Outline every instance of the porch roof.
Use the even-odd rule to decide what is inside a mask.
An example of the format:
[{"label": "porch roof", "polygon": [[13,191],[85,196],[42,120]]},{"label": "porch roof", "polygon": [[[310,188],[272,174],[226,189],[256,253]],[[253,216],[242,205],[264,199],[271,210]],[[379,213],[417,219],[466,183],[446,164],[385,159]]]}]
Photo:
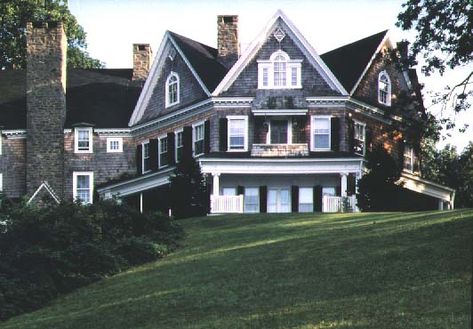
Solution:
[{"label": "porch roof", "polygon": [[402,173],[399,181],[403,184],[403,187],[412,191],[433,197],[453,204],[455,196],[455,190],[447,187],[427,180],[404,171]]}]

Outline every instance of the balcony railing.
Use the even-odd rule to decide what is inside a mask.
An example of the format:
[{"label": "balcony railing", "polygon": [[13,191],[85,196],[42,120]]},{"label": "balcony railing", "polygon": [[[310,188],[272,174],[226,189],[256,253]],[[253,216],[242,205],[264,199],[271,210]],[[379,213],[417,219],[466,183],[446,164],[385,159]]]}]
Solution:
[{"label": "balcony railing", "polygon": [[211,213],[215,214],[222,213],[243,213],[243,200],[244,196],[242,195],[231,196],[227,195],[211,195]]},{"label": "balcony railing", "polygon": [[[330,213],[337,212],[354,212],[358,211],[356,204],[356,196],[354,195],[345,198],[341,197],[333,196],[329,196],[325,195],[323,198],[322,208],[322,212],[326,212]],[[346,200],[344,203],[344,199]]]},{"label": "balcony railing", "polygon": [[308,143],[302,144],[253,144],[251,151],[251,156],[262,157],[283,157],[308,156],[309,152]]}]

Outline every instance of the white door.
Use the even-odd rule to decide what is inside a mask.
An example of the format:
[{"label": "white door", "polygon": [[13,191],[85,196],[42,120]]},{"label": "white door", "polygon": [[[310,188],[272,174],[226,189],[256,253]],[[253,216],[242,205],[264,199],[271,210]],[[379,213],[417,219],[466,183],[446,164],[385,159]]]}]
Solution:
[{"label": "white door", "polygon": [[290,212],[291,207],[290,200],[290,193],[289,188],[268,188],[267,207],[267,213],[281,213]]}]

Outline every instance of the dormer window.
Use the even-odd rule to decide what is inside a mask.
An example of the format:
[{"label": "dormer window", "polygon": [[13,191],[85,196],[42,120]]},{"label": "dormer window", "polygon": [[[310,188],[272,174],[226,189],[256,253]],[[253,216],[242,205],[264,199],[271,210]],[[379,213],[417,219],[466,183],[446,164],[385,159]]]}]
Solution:
[{"label": "dormer window", "polygon": [[272,54],[268,60],[258,60],[258,89],[292,89],[301,88],[301,66],[302,60],[291,60],[287,53],[281,50],[278,50]]},{"label": "dormer window", "polygon": [[391,82],[389,76],[386,71],[382,71],[379,75],[378,80],[378,99],[379,103],[389,106],[391,105]]},{"label": "dormer window", "polygon": [[171,72],[168,77],[166,81],[166,107],[169,107],[173,105],[178,104],[180,100],[179,95],[179,88],[180,90],[179,81],[179,77],[177,73],[173,72]]}]

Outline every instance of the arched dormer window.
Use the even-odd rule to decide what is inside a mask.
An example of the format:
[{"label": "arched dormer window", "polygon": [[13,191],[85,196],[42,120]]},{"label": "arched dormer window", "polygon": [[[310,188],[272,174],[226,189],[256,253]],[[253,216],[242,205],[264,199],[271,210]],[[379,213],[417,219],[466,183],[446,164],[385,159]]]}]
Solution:
[{"label": "arched dormer window", "polygon": [[391,82],[389,76],[386,71],[382,71],[379,75],[378,80],[378,99],[379,103],[389,106],[391,105]]},{"label": "arched dormer window", "polygon": [[165,90],[166,96],[166,107],[169,107],[173,105],[178,104],[180,100],[179,93],[180,86],[179,83],[179,77],[177,73],[173,72],[171,72],[168,77],[166,81],[166,86]]},{"label": "arched dormer window", "polygon": [[291,60],[287,53],[281,50],[278,50],[272,54],[268,60],[258,60],[258,89],[292,89],[301,88],[301,66],[302,60]]}]

